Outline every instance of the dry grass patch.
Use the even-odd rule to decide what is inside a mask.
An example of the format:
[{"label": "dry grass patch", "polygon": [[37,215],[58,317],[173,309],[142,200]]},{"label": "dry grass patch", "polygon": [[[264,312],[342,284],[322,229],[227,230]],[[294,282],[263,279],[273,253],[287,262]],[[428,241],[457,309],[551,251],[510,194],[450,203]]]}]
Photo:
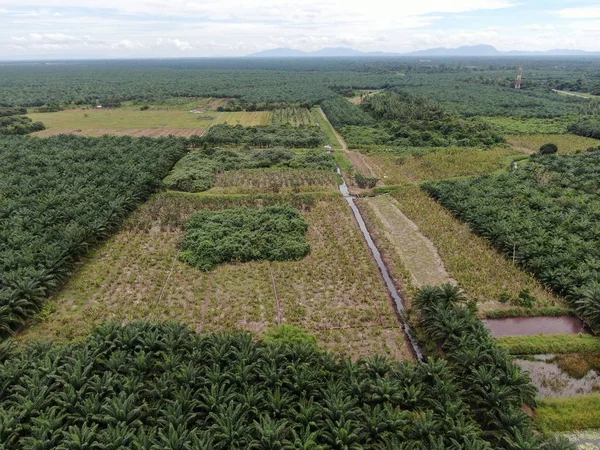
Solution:
[{"label": "dry grass patch", "polygon": [[600,141],[595,139],[569,134],[555,135],[557,134],[537,134],[535,135],[518,135],[506,136],[506,140],[513,146],[522,151],[529,154],[537,152],[541,146],[547,143],[553,143],[557,145],[559,154],[569,154],[584,151],[590,147],[596,147],[600,145]]},{"label": "dry grass patch", "polygon": [[403,158],[396,158],[394,162],[391,157],[385,157],[388,168],[392,164],[397,165],[401,174],[412,181],[419,183],[425,181],[486,174],[507,168],[515,157],[522,156],[522,153],[510,148],[496,148],[488,150],[483,150],[471,148],[453,148],[446,151],[431,153],[421,156],[411,156]]},{"label": "dry grass patch", "polygon": [[505,309],[509,306],[499,302],[500,298],[506,294],[516,298],[523,290],[528,290],[541,306],[562,306],[564,301],[547,290],[532,276],[522,270],[494,249],[490,242],[476,235],[470,230],[468,225],[460,221],[418,187],[414,185],[406,185],[390,193],[397,201],[402,212],[418,226],[420,230],[436,247],[451,277],[455,279],[468,296],[480,303],[480,310],[485,311],[497,309]]},{"label": "dry grass patch", "polygon": [[418,288],[428,285],[439,285],[447,283],[455,283],[445,269],[444,264],[432,242],[421,233],[417,225],[403,214],[397,201],[389,195],[372,198],[357,199],[357,202],[367,222],[370,231],[377,241],[377,245],[383,253],[393,273],[396,280],[403,280],[402,290],[411,296]]},{"label": "dry grass patch", "polygon": [[[261,205],[266,203],[264,199],[237,196],[229,203],[226,197],[168,194],[156,195],[132,216],[123,230],[94,252],[61,292],[52,299],[38,322],[23,333],[21,339],[29,340],[44,337],[65,341],[81,338],[101,322],[110,319],[129,321],[148,318],[183,321],[200,331],[250,330],[261,335],[281,318],[283,322],[298,325],[317,335],[323,345],[330,348],[345,349],[354,357],[386,352],[401,359],[411,358],[398,321],[378,271],[346,202],[338,195],[318,201],[301,212],[309,224],[307,237],[312,247],[310,255],[299,261],[223,264],[210,273],[202,272],[178,260],[179,243],[183,235],[182,225],[190,213],[202,208]],[[278,292],[276,300],[273,278]]]},{"label": "dry grass patch", "polygon": [[212,193],[235,193],[248,194],[258,192],[271,192],[276,193],[285,192],[289,193],[293,192],[328,191],[333,192],[337,191],[337,178],[334,172],[310,169],[268,168],[270,169],[246,169],[219,173],[216,178],[215,187],[207,192]]},{"label": "dry grass patch", "polygon": [[238,112],[224,112],[210,113],[215,116],[210,126],[212,126],[219,124],[223,124],[248,126],[269,125],[272,119],[272,112],[268,111],[257,111],[249,112],[242,111]]},{"label": "dry grass patch", "polygon": [[106,135],[119,136],[146,137],[166,137],[171,135],[175,136],[188,138],[197,135],[204,135],[205,128],[195,129],[173,128],[83,128],[49,128],[32,134],[39,137],[48,137],[63,134],[70,134],[82,136],[99,137]]}]

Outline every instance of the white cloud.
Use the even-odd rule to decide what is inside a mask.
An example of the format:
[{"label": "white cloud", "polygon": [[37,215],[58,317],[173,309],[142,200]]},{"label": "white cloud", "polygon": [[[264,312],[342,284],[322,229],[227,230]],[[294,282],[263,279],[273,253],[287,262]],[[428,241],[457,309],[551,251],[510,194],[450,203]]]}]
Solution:
[{"label": "white cloud", "polygon": [[163,38],[159,38],[156,42],[156,46],[161,47],[174,47],[181,51],[191,50],[193,48],[189,42],[178,39]]},{"label": "white cloud", "polygon": [[561,10],[555,11],[556,15],[562,18],[569,19],[593,19],[600,18],[600,7],[575,7],[571,8],[566,8]]},{"label": "white cloud", "polygon": [[537,32],[544,32],[551,31],[555,30],[555,26],[551,24],[543,25],[536,24],[533,24],[525,26],[525,29],[530,31]]}]

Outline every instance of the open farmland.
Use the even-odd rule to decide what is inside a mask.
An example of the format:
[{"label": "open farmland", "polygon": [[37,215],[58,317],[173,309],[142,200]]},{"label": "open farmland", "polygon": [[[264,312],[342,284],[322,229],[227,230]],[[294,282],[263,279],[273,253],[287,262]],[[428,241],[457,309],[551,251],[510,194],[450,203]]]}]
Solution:
[{"label": "open farmland", "polygon": [[[261,334],[279,322],[298,325],[317,335],[326,347],[338,349],[354,357],[378,352],[388,353],[400,359],[411,358],[400,326],[377,269],[368,252],[348,207],[338,194],[326,196],[301,212],[309,224],[307,239],[313,248],[310,255],[300,261],[280,262],[253,262],[242,264],[225,264],[206,274],[176,259],[183,234],[181,225],[191,211],[206,207],[224,208],[228,205],[227,197],[220,198],[173,194],[158,195],[137,211],[122,231],[93,253],[82,268],[59,294],[51,300],[42,320],[27,331],[22,338],[51,337],[67,341],[85,336],[107,318],[130,321],[146,318],[183,321],[198,331],[248,330]],[[261,200],[238,198],[236,204],[251,205]]]},{"label": "open farmland", "polygon": [[[600,68],[594,61],[536,59],[528,62],[522,90],[512,88],[518,63],[509,58],[428,59],[374,58],[120,61],[0,65],[0,133],[44,136],[0,140],[0,229],[0,338],[12,338],[0,343],[0,448],[263,448],[465,450],[574,450],[566,441],[551,435],[576,430],[584,436],[568,438],[584,446],[596,439],[585,430],[597,427],[600,362],[600,340],[589,331],[598,330],[598,153],[597,133],[600,105],[591,99],[554,94],[553,89],[593,92],[583,78]],[[51,136],[63,133],[96,136],[115,134],[127,137]]]}]

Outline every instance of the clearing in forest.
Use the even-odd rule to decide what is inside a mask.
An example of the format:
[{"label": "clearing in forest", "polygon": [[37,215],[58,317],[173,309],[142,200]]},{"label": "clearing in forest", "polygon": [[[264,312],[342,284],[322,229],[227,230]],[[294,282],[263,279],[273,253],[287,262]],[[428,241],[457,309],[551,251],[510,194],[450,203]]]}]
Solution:
[{"label": "clearing in forest", "polygon": [[[265,330],[281,321],[303,327],[316,336],[325,347],[341,351],[355,358],[384,352],[398,359],[412,358],[403,333],[379,272],[348,206],[339,194],[330,194],[300,210],[309,225],[307,236],[312,252],[300,261],[257,261],[241,264],[224,264],[209,272],[202,272],[178,259],[185,220],[193,212],[202,208],[224,208],[233,197],[168,193],[157,195],[134,214],[122,231],[92,253],[79,272],[75,274],[62,291],[49,302],[44,319],[26,331],[22,337],[27,340],[42,337],[49,337],[64,341],[82,338],[93,328],[107,319],[129,321],[139,319],[179,320],[192,326],[199,331],[221,331],[250,330],[262,335]],[[237,196],[232,200],[239,203],[247,201]],[[248,203],[265,201],[248,199]]]}]

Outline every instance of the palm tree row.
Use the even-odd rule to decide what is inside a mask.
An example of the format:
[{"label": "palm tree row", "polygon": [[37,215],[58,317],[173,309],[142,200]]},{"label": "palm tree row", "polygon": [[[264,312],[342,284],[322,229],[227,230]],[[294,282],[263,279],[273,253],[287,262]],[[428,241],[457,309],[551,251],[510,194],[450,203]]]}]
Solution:
[{"label": "palm tree row", "polygon": [[308,449],[492,450],[490,445],[481,439],[479,427],[471,418],[454,379],[445,362],[433,359],[427,365],[391,362],[381,356],[355,363],[321,351],[309,342],[262,343],[253,341],[251,334],[198,335],[180,324],[131,323],[127,325],[107,324],[99,328],[84,343],[62,346],[40,343],[28,348],[0,346],[0,440],[6,449],[106,449],[129,448],[160,449]]},{"label": "palm tree row", "polygon": [[551,289],[567,298],[583,320],[593,329],[600,330],[600,225],[597,219],[600,208],[600,150],[582,155],[560,156],[535,156],[530,164],[524,168],[507,174],[485,176],[462,180],[444,181],[424,184],[424,188],[456,215],[470,224],[476,233],[491,240],[496,246],[520,264]]},{"label": "palm tree row", "polygon": [[515,365],[507,352],[498,346],[481,321],[476,316],[474,303],[468,302],[457,287],[448,284],[440,287],[426,287],[420,290],[416,296],[414,304],[420,315],[420,325],[427,336],[436,344],[446,360],[462,390],[461,395],[470,406],[473,417],[482,428],[484,437],[496,448],[510,450],[565,449],[571,448],[566,442],[551,440],[547,441],[534,433],[534,428],[530,419],[522,410],[523,404],[534,408],[537,389],[531,382],[529,375],[523,372]]},{"label": "palm tree row", "polygon": [[161,187],[161,181],[177,160],[185,154],[185,141],[173,138],[161,139],[144,139],[106,137],[98,139],[63,135],[48,139],[25,137],[0,137],[0,333],[5,334],[28,319],[39,310],[45,298],[65,280],[77,260],[97,241],[106,237],[120,224],[131,210]]}]

